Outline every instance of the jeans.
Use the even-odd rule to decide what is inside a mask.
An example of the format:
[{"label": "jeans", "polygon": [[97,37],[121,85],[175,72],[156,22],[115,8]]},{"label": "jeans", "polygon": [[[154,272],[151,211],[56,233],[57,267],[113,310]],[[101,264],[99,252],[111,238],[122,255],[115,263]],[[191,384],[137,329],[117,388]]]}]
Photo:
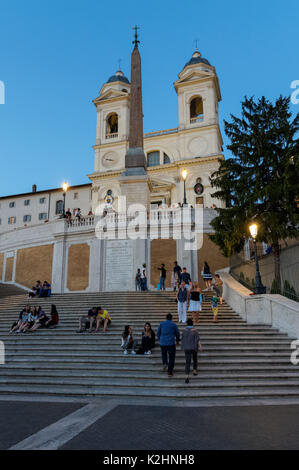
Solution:
[{"label": "jeans", "polygon": [[193,359],[193,370],[197,370],[198,364],[198,359],[197,354],[198,354],[196,350],[185,350],[185,371],[188,376],[190,372],[191,360],[192,357]]},{"label": "jeans", "polygon": [[145,352],[150,351],[151,351],[152,347],[151,338],[150,338],[147,336],[143,336],[142,339],[142,348]]},{"label": "jeans", "polygon": [[141,282],[140,282],[136,280],[135,281],[135,287],[136,291],[140,291],[141,289]]},{"label": "jeans", "polygon": [[142,291],[146,291],[147,289],[147,278],[142,278],[141,281],[141,289]]},{"label": "jeans", "polygon": [[174,368],[176,351],[176,346],[174,345],[171,345],[167,346],[161,346],[161,350],[162,360],[163,366],[168,365],[168,373],[172,373]]},{"label": "jeans", "polygon": [[134,339],[133,340],[132,342],[129,342],[127,339],[122,346],[123,351],[124,350],[126,350],[130,349],[135,350],[136,347],[138,343],[138,340]]},{"label": "jeans", "polygon": [[165,279],[164,277],[160,277],[160,290],[165,290]]},{"label": "jeans", "polygon": [[183,302],[178,301],[178,310],[179,322],[186,323],[187,319],[187,301]]}]

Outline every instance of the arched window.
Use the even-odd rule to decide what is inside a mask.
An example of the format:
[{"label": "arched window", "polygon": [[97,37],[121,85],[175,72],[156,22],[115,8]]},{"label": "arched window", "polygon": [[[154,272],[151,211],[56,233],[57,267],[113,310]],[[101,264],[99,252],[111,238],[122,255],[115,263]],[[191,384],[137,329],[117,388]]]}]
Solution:
[{"label": "arched window", "polygon": [[112,113],[107,117],[106,124],[106,138],[110,138],[117,137],[118,133],[118,116],[116,113]]},{"label": "arched window", "polygon": [[190,123],[198,122],[203,120],[204,115],[203,114],[203,101],[201,97],[196,97],[192,99],[190,103]]},{"label": "arched window", "polygon": [[160,151],[152,151],[147,154],[147,166],[150,167],[155,166],[159,166],[160,164]]},{"label": "arched window", "polygon": [[169,156],[165,153],[163,153],[163,163],[165,164],[167,164],[171,163]]},{"label": "arched window", "polygon": [[64,213],[63,212],[63,202],[62,200],[58,200],[57,202],[56,200],[56,215]]}]

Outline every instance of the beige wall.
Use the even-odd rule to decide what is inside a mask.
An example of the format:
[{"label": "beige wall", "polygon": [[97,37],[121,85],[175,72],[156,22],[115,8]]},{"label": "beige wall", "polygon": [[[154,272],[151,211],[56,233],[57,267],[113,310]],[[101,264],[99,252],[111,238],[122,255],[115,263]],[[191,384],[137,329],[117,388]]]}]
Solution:
[{"label": "beige wall", "polygon": [[200,287],[205,287],[205,285],[201,273],[203,269],[203,265],[206,260],[209,265],[212,274],[219,269],[221,269],[229,266],[229,258],[224,257],[221,252],[219,248],[215,243],[211,241],[208,234],[203,234],[203,244],[202,248],[198,252],[198,275],[199,279],[198,279]]},{"label": "beige wall", "polygon": [[4,253],[0,253],[0,280],[2,280],[3,267],[4,261]]},{"label": "beige wall", "polygon": [[15,257],[10,257],[6,259],[6,268],[5,277],[5,281],[8,282],[12,281],[13,270],[14,258]]},{"label": "beige wall", "polygon": [[164,263],[167,271],[166,280],[166,287],[171,287],[171,277],[173,269],[174,264],[173,263],[177,258],[176,241],[172,239],[162,240],[164,239],[154,239],[151,243],[151,284],[156,287],[159,282],[160,278],[160,272],[157,268],[161,266],[162,263]]},{"label": "beige wall", "polygon": [[16,273],[16,277],[15,281],[20,284],[30,288],[39,280],[42,282],[46,280],[51,283],[52,277],[53,243],[50,245],[45,245],[21,249],[17,251]]},{"label": "beige wall", "polygon": [[68,267],[67,288],[71,291],[84,291],[89,285],[89,272],[90,250],[90,246],[87,244],[75,244],[70,246],[68,252]]}]

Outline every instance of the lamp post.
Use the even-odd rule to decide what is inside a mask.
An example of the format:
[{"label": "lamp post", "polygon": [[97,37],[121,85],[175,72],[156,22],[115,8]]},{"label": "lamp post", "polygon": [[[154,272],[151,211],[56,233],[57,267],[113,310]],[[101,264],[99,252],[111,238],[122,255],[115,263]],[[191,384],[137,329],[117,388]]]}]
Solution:
[{"label": "lamp post", "polygon": [[69,187],[68,183],[64,182],[62,185],[63,193],[63,211],[60,217],[61,218],[65,218],[66,216],[65,211],[65,207],[66,193]]},{"label": "lamp post", "polygon": [[258,261],[257,250],[256,239],[258,231],[258,227],[257,224],[253,224],[249,226],[250,233],[252,237],[254,245],[254,249],[256,268],[256,286],[254,289],[254,293],[257,294],[265,294],[266,292],[266,287],[262,285],[261,277],[259,269],[259,265]]},{"label": "lamp post", "polygon": [[186,184],[187,170],[183,170],[182,173],[182,175],[184,183],[184,193],[183,206],[186,206],[187,205],[186,192]]}]

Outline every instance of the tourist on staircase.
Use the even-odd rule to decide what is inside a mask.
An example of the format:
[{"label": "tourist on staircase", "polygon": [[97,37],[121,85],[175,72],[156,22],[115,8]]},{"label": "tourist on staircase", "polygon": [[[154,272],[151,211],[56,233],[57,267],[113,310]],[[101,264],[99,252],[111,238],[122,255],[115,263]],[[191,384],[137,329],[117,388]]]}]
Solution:
[{"label": "tourist on staircase", "polygon": [[95,333],[97,333],[99,329],[100,326],[103,326],[103,332],[105,333],[107,329],[108,325],[112,324],[111,323],[111,318],[107,310],[102,309],[102,307],[98,307],[97,309],[96,328]]},{"label": "tourist on staircase", "polygon": [[45,323],[45,327],[49,328],[53,328],[57,326],[59,322],[59,316],[55,305],[53,303],[51,306],[51,313],[50,311],[51,318]]},{"label": "tourist on staircase", "polygon": [[46,323],[49,319],[45,313],[42,309],[40,305],[38,308],[38,311],[37,318],[33,326],[29,331],[34,332],[38,329],[45,326]]},{"label": "tourist on staircase", "polygon": [[40,280],[37,280],[36,283],[36,285],[32,287],[32,289],[29,293],[29,297],[31,298],[37,296],[39,296],[40,292],[42,288],[42,285]]},{"label": "tourist on staircase", "polygon": [[175,261],[174,264],[173,272],[174,278],[174,290],[175,292],[177,288],[178,290],[181,282],[181,278],[182,270],[180,266],[179,266],[177,261]]},{"label": "tourist on staircase", "polygon": [[183,282],[185,283],[185,287],[189,290],[191,287],[191,277],[189,273],[187,272],[187,268],[185,267],[184,266],[183,271],[181,274],[181,282]]},{"label": "tourist on staircase", "polygon": [[89,332],[91,332],[93,328],[94,325],[96,325],[97,312],[97,308],[96,307],[92,307],[94,308],[89,309],[87,315],[88,316],[81,316],[81,318],[79,320],[79,330],[76,332],[81,333],[84,331],[82,326],[84,323],[84,328],[86,331],[88,327],[89,328]]},{"label": "tourist on staircase", "polygon": [[208,265],[207,261],[205,261],[203,266],[202,273],[203,279],[205,283],[206,287],[205,291],[207,291],[212,290],[212,286],[211,288],[212,282],[213,276],[212,276],[209,265]]},{"label": "tourist on staircase", "polygon": [[38,318],[38,308],[35,306],[34,306],[31,313],[30,318],[27,324],[23,330],[23,334],[24,333],[29,330],[34,326],[35,322]]},{"label": "tourist on staircase", "polygon": [[166,271],[165,265],[166,264],[162,263],[160,268],[156,268],[161,271],[160,278],[160,290],[164,290],[165,292],[165,287],[166,275],[167,269]]},{"label": "tourist on staircase", "polygon": [[39,294],[38,297],[50,297],[51,293],[51,287],[50,283],[47,282],[49,281],[44,281],[44,282],[41,289]]},{"label": "tourist on staircase", "polygon": [[150,323],[146,322],[144,326],[144,330],[142,333],[142,344],[137,353],[138,354],[151,355],[151,351],[155,346],[155,333],[152,328]]},{"label": "tourist on staircase", "polygon": [[218,320],[218,309],[219,297],[213,296],[211,299],[211,304],[214,317],[214,322],[217,322]]},{"label": "tourist on staircase", "polygon": [[182,281],[176,296],[177,301],[178,305],[178,309],[179,323],[186,323],[187,315],[187,311],[188,291],[183,280]]},{"label": "tourist on staircase", "polygon": [[200,342],[199,332],[193,327],[193,322],[192,318],[187,320],[187,325],[186,329],[182,332],[181,347],[185,354],[185,370],[186,376],[185,383],[189,383],[189,378],[191,363],[191,359],[193,359],[193,374],[195,377],[198,373],[197,369],[198,367],[198,347],[202,353],[202,346]]},{"label": "tourist on staircase", "polygon": [[141,272],[139,268],[138,267],[137,272],[135,278],[135,288],[136,292],[139,291],[141,291],[141,281],[142,277],[141,276]]},{"label": "tourist on staircase", "polygon": [[121,346],[124,351],[124,355],[128,355],[129,350],[130,350],[132,355],[136,355],[135,349],[137,345],[138,341],[133,337],[133,331],[131,326],[127,325],[124,330],[121,341]]},{"label": "tourist on staircase", "polygon": [[193,321],[194,324],[198,323],[199,319],[199,313],[201,312],[202,308],[202,304],[203,298],[201,292],[201,291],[197,282],[193,282],[191,289],[188,294],[188,297],[187,302],[189,305],[188,311],[193,314],[192,315]]},{"label": "tourist on staircase", "polygon": [[215,277],[215,281],[213,285],[213,287],[216,292],[217,297],[219,297],[220,301],[220,305],[222,305],[223,301],[223,282],[220,277],[219,274],[215,274],[214,277]]},{"label": "tourist on staircase", "polygon": [[10,329],[9,334],[10,334],[18,330],[21,326],[23,322],[23,318],[25,320],[31,311],[30,305],[28,303],[25,308],[19,313],[19,316],[18,320],[14,322]]},{"label": "tourist on staircase", "polygon": [[159,326],[157,332],[157,336],[160,341],[161,353],[162,358],[163,370],[164,371],[168,370],[168,377],[172,377],[175,363],[176,345],[175,343],[179,344],[180,338],[180,334],[177,326],[172,320],[172,314],[168,313],[166,317],[166,321],[162,322]]}]

